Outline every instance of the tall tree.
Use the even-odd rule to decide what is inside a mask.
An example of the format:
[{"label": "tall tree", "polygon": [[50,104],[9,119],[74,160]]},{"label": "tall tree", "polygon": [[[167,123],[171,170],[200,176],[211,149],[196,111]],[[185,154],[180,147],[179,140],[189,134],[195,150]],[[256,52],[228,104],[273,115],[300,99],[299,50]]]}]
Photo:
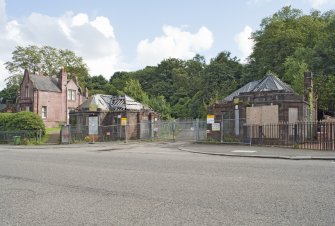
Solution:
[{"label": "tall tree", "polygon": [[61,68],[65,69],[69,75],[70,79],[73,76],[77,76],[80,84],[83,85],[85,80],[88,76],[88,70],[87,66],[83,61],[81,57],[76,56],[74,52],[69,50],[58,49],[48,46],[44,46],[40,47],[38,46],[32,45],[27,47],[17,46],[16,48],[12,53],[12,60],[5,63],[6,69],[10,72],[11,76],[8,80],[14,80],[23,74],[23,71],[26,69],[33,73],[37,73],[48,76],[52,76],[57,74]]},{"label": "tall tree", "polygon": [[263,19],[261,25],[261,29],[253,33],[252,37],[255,42],[254,50],[250,57],[250,61],[252,73],[257,79],[265,76],[266,72],[270,70],[282,77],[285,72],[285,68],[284,64],[287,57],[292,56],[298,48],[313,48],[322,35],[322,30],[325,25],[324,21],[318,16],[318,12],[314,11],[311,15],[303,15],[301,10],[295,9],[289,6],[281,8],[282,9],[270,17]]}]

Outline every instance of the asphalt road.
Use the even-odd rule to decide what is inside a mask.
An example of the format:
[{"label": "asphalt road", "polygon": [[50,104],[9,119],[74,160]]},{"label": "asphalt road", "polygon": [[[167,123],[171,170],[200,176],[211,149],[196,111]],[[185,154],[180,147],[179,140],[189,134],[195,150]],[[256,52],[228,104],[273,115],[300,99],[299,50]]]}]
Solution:
[{"label": "asphalt road", "polygon": [[172,144],[148,144],[106,145],[102,147],[85,145],[79,146],[18,149],[12,147],[0,146],[0,225],[335,225],[335,163],[331,161],[298,161],[274,159],[241,158],[204,155],[180,151]]}]

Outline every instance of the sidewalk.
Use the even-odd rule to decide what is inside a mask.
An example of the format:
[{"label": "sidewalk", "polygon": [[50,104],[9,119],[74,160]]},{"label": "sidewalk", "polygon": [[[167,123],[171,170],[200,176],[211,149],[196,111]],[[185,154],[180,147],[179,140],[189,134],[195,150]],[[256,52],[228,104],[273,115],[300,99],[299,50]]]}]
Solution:
[{"label": "sidewalk", "polygon": [[264,158],[280,159],[301,160],[335,160],[335,151],[303,150],[305,149],[294,149],[274,147],[266,147],[239,145],[215,144],[201,144],[191,143],[189,144],[184,144],[179,147],[180,150],[195,153],[212,155],[227,156],[243,157]]}]

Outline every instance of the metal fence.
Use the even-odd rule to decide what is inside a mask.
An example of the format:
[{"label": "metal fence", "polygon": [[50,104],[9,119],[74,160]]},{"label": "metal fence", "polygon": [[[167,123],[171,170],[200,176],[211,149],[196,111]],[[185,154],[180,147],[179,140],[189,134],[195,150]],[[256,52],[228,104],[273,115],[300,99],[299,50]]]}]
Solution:
[{"label": "metal fence", "polygon": [[41,137],[42,135],[40,130],[21,130],[19,131],[0,131],[0,144],[20,144],[37,143],[41,141]]},{"label": "metal fence", "polygon": [[335,150],[335,122],[299,122],[297,123],[284,123],[264,125],[245,125],[244,128],[245,132],[244,135],[244,139],[248,140],[250,144],[265,145],[269,145],[284,146],[305,149],[328,150]]},{"label": "metal fence", "polygon": [[205,121],[193,120],[185,120],[165,121],[159,120],[161,121],[144,121],[140,123],[135,124],[119,125],[112,125],[104,126],[100,125],[98,128],[98,134],[89,134],[89,127],[78,124],[78,125],[70,127],[70,133],[71,141],[75,142],[87,140],[94,141],[92,140],[105,142],[106,141],[116,141],[139,140],[154,140],[171,141],[169,140],[178,141],[191,141],[206,140],[206,135],[207,125]]},{"label": "metal fence", "polygon": [[241,119],[237,122],[233,119],[227,119],[223,120],[218,120],[208,125],[206,121],[196,120],[152,121],[145,121],[136,124],[99,126],[98,134],[94,135],[89,135],[88,126],[77,125],[70,128],[70,136],[72,142],[84,141],[86,139],[98,141],[119,141],[138,140],[161,141],[198,141],[224,143],[233,144],[231,143],[254,145],[261,145],[282,146],[294,148],[325,150],[335,150],[335,122],[312,122],[284,123],[261,125],[249,125],[245,123],[246,119]]}]

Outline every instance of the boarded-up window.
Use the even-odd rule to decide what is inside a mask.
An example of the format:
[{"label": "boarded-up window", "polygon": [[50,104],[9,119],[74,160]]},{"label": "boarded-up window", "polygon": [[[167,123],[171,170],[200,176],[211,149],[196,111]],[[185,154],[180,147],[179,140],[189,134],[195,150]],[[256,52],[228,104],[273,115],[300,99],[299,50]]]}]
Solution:
[{"label": "boarded-up window", "polygon": [[294,123],[298,122],[298,108],[289,108],[289,123]]},{"label": "boarded-up window", "polygon": [[247,107],[246,112],[246,120],[247,124],[251,125],[255,125],[250,127],[251,130],[249,134],[249,137],[256,138],[278,138],[279,136],[279,127],[275,125],[278,124],[279,119],[278,114],[278,105],[269,105],[267,106],[251,107]]},{"label": "boarded-up window", "polygon": [[247,107],[246,112],[246,117],[247,124],[277,124],[279,120],[278,115],[278,105],[270,105],[266,106],[252,107]]}]

